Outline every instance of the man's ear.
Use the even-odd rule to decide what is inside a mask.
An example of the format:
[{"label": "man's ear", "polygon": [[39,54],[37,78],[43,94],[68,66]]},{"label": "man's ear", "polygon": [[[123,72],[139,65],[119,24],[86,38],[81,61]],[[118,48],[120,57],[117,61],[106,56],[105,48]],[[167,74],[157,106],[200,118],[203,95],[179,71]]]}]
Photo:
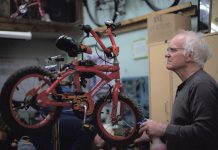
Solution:
[{"label": "man's ear", "polygon": [[187,52],[186,55],[186,62],[194,62],[193,52]]}]

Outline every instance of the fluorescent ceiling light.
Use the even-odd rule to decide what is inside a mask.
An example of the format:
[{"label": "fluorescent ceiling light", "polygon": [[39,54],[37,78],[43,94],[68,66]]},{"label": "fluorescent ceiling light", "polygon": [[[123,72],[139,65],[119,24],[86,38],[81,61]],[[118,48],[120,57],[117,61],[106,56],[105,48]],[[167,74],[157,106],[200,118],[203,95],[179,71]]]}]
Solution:
[{"label": "fluorescent ceiling light", "polygon": [[24,32],[10,31],[0,31],[0,38],[7,38],[16,39],[20,39],[31,40],[32,38],[32,33],[30,32]]}]

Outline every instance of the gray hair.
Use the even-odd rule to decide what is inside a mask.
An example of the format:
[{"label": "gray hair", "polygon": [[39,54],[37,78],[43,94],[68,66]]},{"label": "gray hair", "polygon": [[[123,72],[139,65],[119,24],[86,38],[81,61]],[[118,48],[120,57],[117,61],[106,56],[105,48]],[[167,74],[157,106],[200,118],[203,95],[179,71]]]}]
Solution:
[{"label": "gray hair", "polygon": [[185,39],[183,47],[185,52],[187,53],[191,53],[193,54],[193,58],[195,62],[196,62],[199,67],[203,68],[204,65],[211,56],[212,58],[212,52],[209,48],[208,44],[205,40],[204,35],[203,33],[191,31],[186,31],[182,30],[178,32],[177,35],[183,35]]}]

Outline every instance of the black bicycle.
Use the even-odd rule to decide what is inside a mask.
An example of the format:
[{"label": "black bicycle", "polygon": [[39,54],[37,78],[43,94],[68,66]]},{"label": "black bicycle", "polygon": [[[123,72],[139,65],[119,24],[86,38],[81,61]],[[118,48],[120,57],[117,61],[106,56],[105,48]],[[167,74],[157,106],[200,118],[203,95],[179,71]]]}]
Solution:
[{"label": "black bicycle", "polygon": [[[120,17],[125,15],[125,6],[128,1],[126,0],[83,0],[84,5],[90,18],[95,25],[99,26],[99,27],[104,25],[104,22],[102,21],[109,19],[113,20],[113,22],[117,22],[117,20],[121,21],[122,17]],[[179,0],[143,0],[152,10],[156,11],[168,8],[174,6],[179,5],[177,4],[181,1]]]},{"label": "black bicycle", "polygon": [[101,20],[101,18],[110,19],[114,21],[116,20],[118,13],[118,1],[116,0],[83,0],[84,5],[90,18],[95,25],[100,26],[104,25],[104,20]]},{"label": "black bicycle", "polygon": [[174,6],[179,5],[177,4],[181,1],[179,0],[144,0],[147,4],[152,10],[156,11],[168,8]]}]

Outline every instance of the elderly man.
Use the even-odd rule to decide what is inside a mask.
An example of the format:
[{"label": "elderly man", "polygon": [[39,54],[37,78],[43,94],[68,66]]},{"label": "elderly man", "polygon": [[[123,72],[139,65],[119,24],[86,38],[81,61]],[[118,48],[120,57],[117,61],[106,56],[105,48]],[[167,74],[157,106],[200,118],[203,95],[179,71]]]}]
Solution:
[{"label": "elderly man", "polygon": [[167,124],[160,123],[153,120],[148,120],[141,125],[140,133],[144,134],[138,139],[134,142],[139,142],[144,139],[149,140],[156,137],[160,137],[166,141],[167,149],[170,150],[213,150],[218,149],[218,86],[215,80],[208,74],[202,69],[204,65],[211,55],[208,46],[201,33],[196,33],[192,31],[181,31],[172,38],[169,43],[169,47],[165,56],[167,60],[166,68],[171,71],[175,72],[182,81],[182,83],[178,86],[172,112],[171,122]]}]

